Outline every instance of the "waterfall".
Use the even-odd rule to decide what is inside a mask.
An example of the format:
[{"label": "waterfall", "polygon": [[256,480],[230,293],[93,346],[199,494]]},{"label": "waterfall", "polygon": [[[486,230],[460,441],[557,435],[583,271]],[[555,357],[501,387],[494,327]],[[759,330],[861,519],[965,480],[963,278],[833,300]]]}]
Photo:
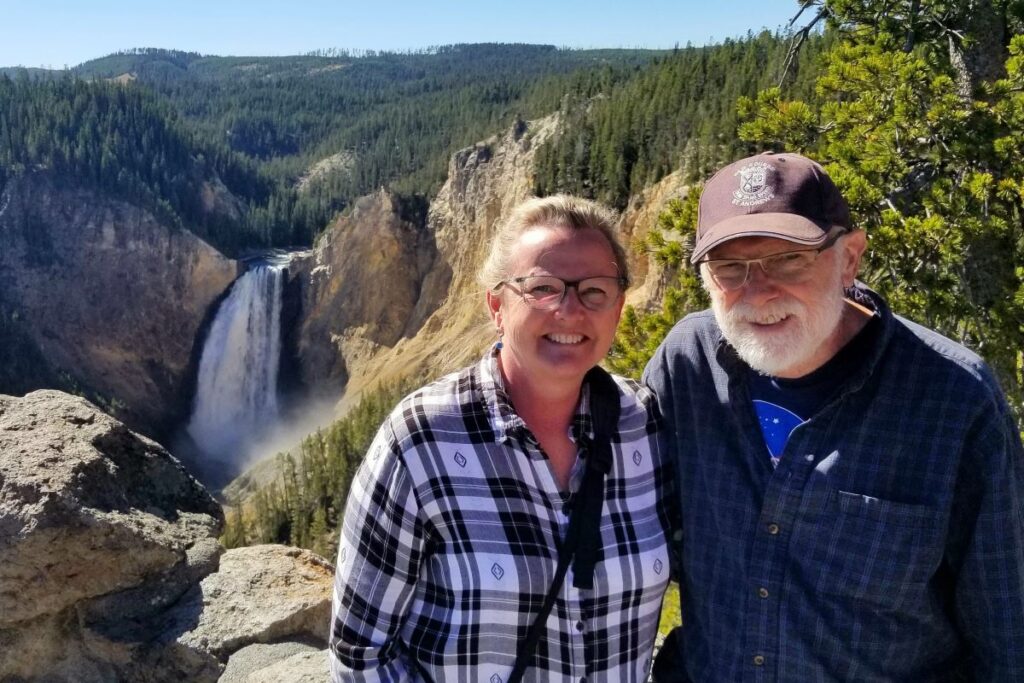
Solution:
[{"label": "waterfall", "polygon": [[225,463],[242,464],[247,448],[276,423],[278,415],[277,384],[281,344],[280,321],[284,264],[261,262],[237,280],[227,298],[221,305],[210,329],[201,356],[193,410],[186,429],[198,447],[208,456]]}]

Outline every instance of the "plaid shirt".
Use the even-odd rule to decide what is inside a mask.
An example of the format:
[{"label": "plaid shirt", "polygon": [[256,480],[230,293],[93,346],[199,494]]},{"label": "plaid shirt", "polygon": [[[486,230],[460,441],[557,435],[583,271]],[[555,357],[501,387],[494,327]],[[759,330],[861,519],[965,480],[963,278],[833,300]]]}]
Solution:
[{"label": "plaid shirt", "polygon": [[878,295],[860,286],[847,294],[878,312],[882,328],[865,362],[818,413],[793,431],[777,469],[772,470],[746,384],[746,368],[727,344],[709,311],[689,316],[673,329],[649,365],[644,379],[655,390],[670,432],[682,510],[682,656],[692,681],[1024,681],[1024,458],[1017,428],[991,371],[975,354],[929,330],[893,316]]},{"label": "plaid shirt", "polygon": [[[343,522],[336,575],[330,652],[332,681],[460,681],[504,683],[514,663],[516,652],[550,588],[557,564],[557,547],[567,528],[572,501],[560,492],[539,444],[514,411],[502,386],[495,354],[477,364],[406,397],[381,427],[354,480]],[[602,547],[595,570],[593,591],[574,588],[571,567],[524,680],[611,683],[642,681],[646,676],[669,572],[665,483],[671,475],[663,465],[651,392],[617,377],[621,407],[618,429],[612,440],[614,465],[605,480],[606,492],[601,525]],[[569,435],[577,444],[582,435],[593,437],[585,388]],[[584,470],[579,459],[571,477],[569,490],[577,490]]]}]

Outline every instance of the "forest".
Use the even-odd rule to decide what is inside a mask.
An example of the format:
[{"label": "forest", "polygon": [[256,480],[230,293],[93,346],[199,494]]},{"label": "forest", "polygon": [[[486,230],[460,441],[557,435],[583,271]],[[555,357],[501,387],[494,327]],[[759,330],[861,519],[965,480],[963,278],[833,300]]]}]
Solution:
[{"label": "forest", "polygon": [[[92,61],[62,72],[9,69],[0,78],[0,182],[25,170],[47,169],[66,182],[87,183],[143,204],[174,224],[184,225],[231,256],[258,247],[309,245],[332,218],[355,198],[386,185],[407,196],[429,197],[442,185],[451,153],[510,126],[518,119],[544,115],[557,108],[563,93],[593,81],[609,83],[627,79],[660,54],[654,51],[626,50],[577,51],[526,45],[454,45],[417,53],[265,58],[211,57],[165,50],[133,50]],[[196,203],[198,186],[217,178],[245,208],[238,220],[205,215]],[[307,182],[300,182],[313,165],[332,156],[348,160]]]},{"label": "forest", "polygon": [[[355,198],[384,186],[420,202],[430,199],[443,183],[451,154],[516,123],[559,111],[569,120],[565,134],[541,153],[537,192],[574,191],[622,207],[631,192],[685,164],[696,169],[726,158],[736,149],[729,133],[735,126],[734,100],[740,94],[752,95],[776,79],[788,49],[788,38],[766,32],[708,47],[685,47],[666,52],[635,50],[567,50],[531,45],[454,45],[416,53],[262,58],[216,57],[162,50],[131,50],[48,75],[9,69],[0,79],[0,180],[28,169],[50,169],[66,182],[89,183],[146,205],[174,224],[185,226],[231,256],[258,247],[309,245],[329,221]],[[196,201],[198,187],[217,179],[245,209],[238,218],[206,215]],[[813,57],[826,42],[815,34],[794,68],[802,85],[809,81]],[[324,173],[308,173],[320,161],[333,159]]]}]

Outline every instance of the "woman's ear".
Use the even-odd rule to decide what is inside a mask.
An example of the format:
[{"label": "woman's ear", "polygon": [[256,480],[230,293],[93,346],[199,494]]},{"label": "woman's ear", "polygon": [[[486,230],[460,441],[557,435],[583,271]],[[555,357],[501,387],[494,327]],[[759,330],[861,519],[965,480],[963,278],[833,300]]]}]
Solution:
[{"label": "woman's ear", "polygon": [[486,293],[486,300],[489,313],[492,321],[497,329],[502,329],[501,295],[490,290],[489,289]]}]

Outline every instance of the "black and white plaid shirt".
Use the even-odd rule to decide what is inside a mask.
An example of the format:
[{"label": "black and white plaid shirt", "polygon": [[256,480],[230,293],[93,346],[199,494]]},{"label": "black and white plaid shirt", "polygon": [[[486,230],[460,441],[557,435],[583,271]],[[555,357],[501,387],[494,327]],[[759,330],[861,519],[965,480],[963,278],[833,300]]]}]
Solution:
[{"label": "black and white plaid shirt", "polygon": [[[515,654],[550,587],[557,564],[557,539],[565,535],[571,503],[559,490],[539,444],[512,409],[497,369],[496,355],[490,354],[478,364],[421,389],[403,400],[379,430],[353,483],[343,522],[336,575],[330,652],[332,681],[446,681],[504,683],[514,663]],[[631,381],[619,378],[621,419],[612,440],[614,465],[607,477],[601,528],[603,547],[595,570],[593,591],[574,588],[570,569],[524,680],[581,683],[645,681],[663,596],[670,575],[667,544],[669,467],[663,461],[651,395]],[[570,433],[575,442],[592,432],[585,388]],[[572,472],[569,490],[577,490],[583,476],[582,457]]]}]

